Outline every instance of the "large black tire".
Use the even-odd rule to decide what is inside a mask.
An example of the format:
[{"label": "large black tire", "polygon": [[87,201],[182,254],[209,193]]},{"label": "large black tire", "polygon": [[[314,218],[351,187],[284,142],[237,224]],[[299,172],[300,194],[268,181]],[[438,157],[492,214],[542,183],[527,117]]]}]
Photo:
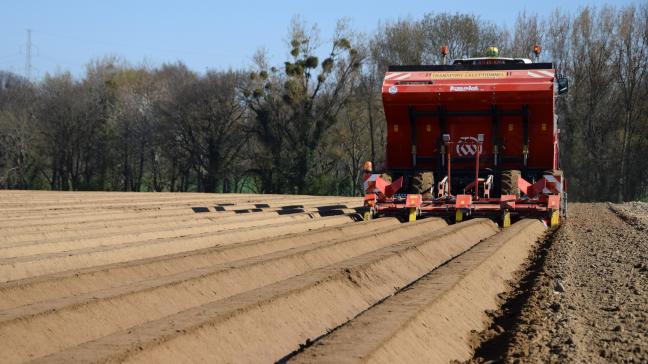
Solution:
[{"label": "large black tire", "polygon": [[521,172],[518,170],[505,170],[501,172],[500,191],[501,195],[514,195],[519,197],[520,193],[518,185],[518,181],[521,176]]},{"label": "large black tire", "polygon": [[423,171],[417,173],[413,175],[410,184],[410,193],[417,194],[422,194],[424,199],[428,199],[432,197],[432,190],[434,183],[434,177],[432,171]]}]

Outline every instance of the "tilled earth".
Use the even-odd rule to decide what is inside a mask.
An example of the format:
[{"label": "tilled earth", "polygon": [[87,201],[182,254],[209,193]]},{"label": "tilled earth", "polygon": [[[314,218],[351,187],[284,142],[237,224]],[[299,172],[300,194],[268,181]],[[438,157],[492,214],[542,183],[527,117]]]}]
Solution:
[{"label": "tilled earth", "polygon": [[573,204],[568,222],[549,234],[541,221],[524,219],[503,230],[488,219],[474,219],[451,225],[436,217],[405,223],[387,217],[364,222],[358,221],[360,198],[260,195],[0,191],[0,363],[37,362],[203,362],[394,363],[467,361],[544,362],[648,362],[648,314],[648,204]]},{"label": "tilled earth", "polygon": [[497,298],[547,230],[539,220],[526,219],[504,230],[488,219],[475,219],[448,225],[445,220],[433,217],[403,224],[393,216],[360,222],[357,212],[363,202],[361,198],[301,196],[204,194],[0,191],[0,363],[138,362],[153,363],[201,362],[252,363],[294,360],[298,362],[444,362],[471,358],[471,330],[482,330],[489,320],[484,311],[497,309]]},{"label": "tilled earth", "polygon": [[473,362],[493,361],[516,362],[580,362],[595,363],[614,362],[647,363],[648,357],[648,204],[635,202],[619,205],[601,203],[593,204],[571,204],[569,219],[537,253],[536,267],[529,267],[528,276],[506,297],[507,301],[499,312],[494,313],[495,319],[491,328],[481,334],[485,340],[477,350]]}]

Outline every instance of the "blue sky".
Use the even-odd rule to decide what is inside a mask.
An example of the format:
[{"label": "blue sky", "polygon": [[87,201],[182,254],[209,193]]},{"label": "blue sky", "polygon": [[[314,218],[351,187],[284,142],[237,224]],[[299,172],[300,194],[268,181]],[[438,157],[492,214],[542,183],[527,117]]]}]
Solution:
[{"label": "blue sky", "polygon": [[329,38],[339,18],[348,18],[356,31],[372,33],[380,22],[405,17],[417,18],[428,12],[473,13],[502,25],[512,26],[519,11],[544,15],[559,7],[570,12],[587,5],[599,6],[605,3],[619,5],[636,3],[628,0],[604,1],[593,0],[477,1],[460,0],[430,1],[402,0],[394,1],[334,0],[268,1],[234,0],[220,1],[110,0],[106,1],[80,0],[37,1],[33,0],[0,0],[0,69],[23,74],[25,70],[25,53],[26,29],[32,29],[33,78],[39,79],[47,72],[70,70],[76,75],[82,74],[86,63],[91,59],[107,55],[116,55],[136,64],[144,62],[154,66],[166,62],[182,61],[195,70],[238,68],[250,65],[253,53],[260,47],[266,48],[274,63],[280,64],[287,55],[285,40],[291,17],[298,15],[310,24],[318,23],[323,41]]}]

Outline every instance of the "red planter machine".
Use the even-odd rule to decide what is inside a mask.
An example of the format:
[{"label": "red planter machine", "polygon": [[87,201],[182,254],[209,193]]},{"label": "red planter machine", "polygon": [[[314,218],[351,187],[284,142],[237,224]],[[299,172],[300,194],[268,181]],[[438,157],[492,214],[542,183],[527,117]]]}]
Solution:
[{"label": "red planter machine", "polygon": [[[386,163],[384,173],[374,173],[370,162],[365,163],[365,219],[386,215],[405,215],[411,221],[422,215],[442,216],[458,221],[470,216],[488,216],[507,226],[514,217],[540,217],[549,225],[557,226],[560,216],[566,216],[566,184],[559,165],[559,133],[554,108],[556,96],[567,91],[567,79],[558,75],[551,63],[533,63],[529,60],[492,57],[457,60],[451,65],[405,66],[390,66],[382,84],[382,96],[387,125]],[[413,178],[420,178],[424,173],[433,178],[429,189],[412,191]]]}]

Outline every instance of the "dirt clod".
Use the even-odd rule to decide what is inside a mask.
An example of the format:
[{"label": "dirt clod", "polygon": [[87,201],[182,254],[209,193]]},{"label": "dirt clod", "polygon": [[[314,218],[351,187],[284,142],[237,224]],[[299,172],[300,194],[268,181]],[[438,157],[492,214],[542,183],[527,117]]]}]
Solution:
[{"label": "dirt clod", "polygon": [[560,311],[561,307],[561,304],[557,302],[555,302],[551,304],[550,307],[554,312],[556,312]]}]

